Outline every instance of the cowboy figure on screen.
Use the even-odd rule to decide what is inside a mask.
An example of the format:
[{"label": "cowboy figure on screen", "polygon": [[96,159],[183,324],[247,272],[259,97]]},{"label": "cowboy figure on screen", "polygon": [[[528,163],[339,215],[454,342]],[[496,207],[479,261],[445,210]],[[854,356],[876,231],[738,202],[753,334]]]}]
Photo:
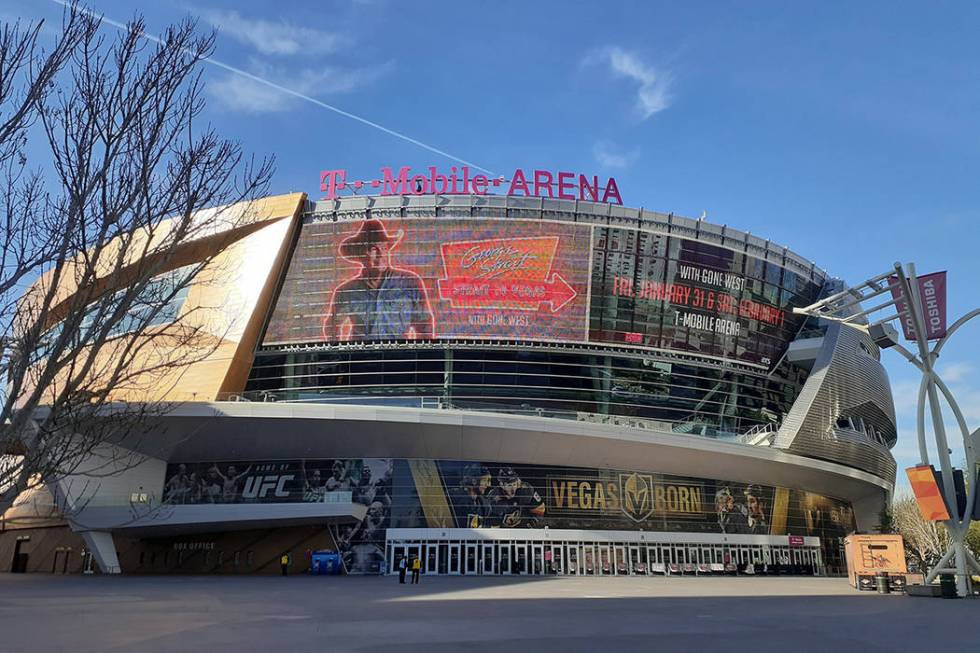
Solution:
[{"label": "cowboy figure on screen", "polygon": [[339,253],[341,257],[360,266],[358,272],[351,278],[339,284],[334,290],[323,326],[323,337],[330,341],[434,338],[434,320],[425,286],[421,277],[413,271],[396,267],[392,264],[391,255],[404,233],[400,231],[390,236],[381,220],[370,219],[362,222],[357,233],[340,242]]}]

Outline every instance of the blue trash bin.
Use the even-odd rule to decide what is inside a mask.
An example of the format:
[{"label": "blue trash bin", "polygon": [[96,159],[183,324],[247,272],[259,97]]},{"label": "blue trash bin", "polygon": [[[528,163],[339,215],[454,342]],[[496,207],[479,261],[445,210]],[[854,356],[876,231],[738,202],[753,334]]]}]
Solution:
[{"label": "blue trash bin", "polygon": [[315,575],[337,575],[341,573],[341,561],[339,553],[329,550],[313,551],[311,561],[311,573]]}]

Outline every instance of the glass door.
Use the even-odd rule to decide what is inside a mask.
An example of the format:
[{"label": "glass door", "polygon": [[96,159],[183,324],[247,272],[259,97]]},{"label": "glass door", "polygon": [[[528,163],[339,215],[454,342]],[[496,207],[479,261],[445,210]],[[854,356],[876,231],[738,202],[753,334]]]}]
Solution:
[{"label": "glass door", "polygon": [[646,548],[647,552],[647,559],[650,565],[662,562],[662,561],[659,557],[659,548],[654,546],[649,546]]},{"label": "glass door", "polygon": [[614,568],[613,573],[617,575],[629,575],[630,569],[627,560],[626,545],[618,544],[613,546],[614,554]]},{"label": "glass door", "polygon": [[505,542],[498,544],[499,550],[499,573],[503,574],[507,574],[511,573],[511,545]]},{"label": "glass door", "polygon": [[528,546],[526,542],[521,542],[515,546],[516,552],[515,560],[516,562],[516,572],[522,575],[526,575],[529,569],[527,551]]},{"label": "glass door", "polygon": [[579,553],[579,546],[573,544],[568,546],[567,571],[566,573],[573,575],[577,575],[579,571],[579,562],[580,558]]},{"label": "glass door", "polygon": [[599,545],[599,551],[600,573],[604,575],[611,575],[613,572],[613,566],[612,564],[610,546],[607,544]]},{"label": "glass door", "polygon": [[424,570],[425,566],[425,546],[421,544],[409,546],[410,551],[409,552],[410,556],[417,558],[420,562],[420,573]]},{"label": "glass door", "polygon": [[647,554],[647,547],[638,545],[630,545],[629,549],[630,555],[630,567],[631,573],[641,573],[646,574],[649,570],[649,562]]},{"label": "glass door", "polygon": [[449,569],[448,573],[451,575],[457,575],[461,573],[460,554],[460,543],[456,542],[449,543]]},{"label": "glass door", "polygon": [[551,547],[552,559],[550,572],[554,574],[567,574],[567,570],[565,566],[567,562],[566,545],[553,545]]},{"label": "glass door", "polygon": [[465,546],[465,574],[477,574],[477,558],[478,560],[477,545],[474,543],[467,543]]},{"label": "glass door", "polygon": [[584,573],[587,575],[595,575],[599,572],[596,564],[595,547],[593,544],[586,544],[584,547]]},{"label": "glass door", "polygon": [[426,573],[431,574],[437,573],[438,563],[437,546],[432,544],[427,546]]},{"label": "glass door", "polygon": [[481,570],[481,574],[494,574],[499,573],[495,566],[495,557],[497,549],[497,543],[483,543],[483,565]]},{"label": "glass door", "polygon": [[393,555],[389,561],[389,570],[393,573],[398,573],[400,560],[406,557],[406,547],[402,545],[394,545],[391,550]]},{"label": "glass door", "polygon": [[683,547],[677,546],[674,549],[675,562],[679,564],[683,564],[687,562],[685,550]]},{"label": "glass door", "polygon": [[543,575],[544,571],[543,548],[543,544],[532,544],[532,568],[531,573],[535,575]]},{"label": "glass door", "polygon": [[449,544],[439,544],[438,546],[437,565],[439,574],[444,575],[449,573]]}]

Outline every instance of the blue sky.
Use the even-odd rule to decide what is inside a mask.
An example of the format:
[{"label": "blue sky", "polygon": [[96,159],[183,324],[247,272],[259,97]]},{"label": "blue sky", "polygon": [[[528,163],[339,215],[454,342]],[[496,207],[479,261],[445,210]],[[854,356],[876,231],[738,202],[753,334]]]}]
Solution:
[{"label": "blue sky", "polygon": [[[917,3],[451,2],[378,0],[138,2],[94,0],[89,4],[112,19],[126,21],[139,6],[152,33],[189,14],[219,31],[215,58],[346,110],[501,174],[518,167],[571,170],[616,176],[625,204],[708,219],[752,232],[792,248],[835,275],[855,283],[889,268],[894,261],[915,261],[920,272],[948,269],[951,316],[980,306],[980,39],[980,5],[973,3]],[[300,190],[318,196],[318,170],[337,167],[368,179],[383,165],[448,166],[451,161],[367,126],[214,67],[207,67],[208,119],[249,150],[278,157],[273,192]],[[979,319],[948,344],[939,368],[959,399],[972,429],[980,426]],[[883,353],[894,386],[901,438],[895,452],[900,469],[915,463],[914,406],[918,374],[895,353]],[[0,18],[59,19],[60,7],[47,0],[1,0]]]}]

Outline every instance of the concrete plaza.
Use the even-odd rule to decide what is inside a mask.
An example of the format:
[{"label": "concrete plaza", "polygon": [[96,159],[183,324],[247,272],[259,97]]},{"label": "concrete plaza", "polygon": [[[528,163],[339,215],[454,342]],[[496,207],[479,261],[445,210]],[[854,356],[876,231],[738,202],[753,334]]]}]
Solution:
[{"label": "concrete plaza", "polygon": [[928,599],[855,592],[841,579],[807,578],[500,578],[452,577],[424,578],[419,586],[399,585],[396,577],[95,577],[0,574],[0,653],[64,651],[79,653],[102,651],[176,652],[313,651],[560,651],[794,651],[967,651],[980,647],[980,601]]}]

